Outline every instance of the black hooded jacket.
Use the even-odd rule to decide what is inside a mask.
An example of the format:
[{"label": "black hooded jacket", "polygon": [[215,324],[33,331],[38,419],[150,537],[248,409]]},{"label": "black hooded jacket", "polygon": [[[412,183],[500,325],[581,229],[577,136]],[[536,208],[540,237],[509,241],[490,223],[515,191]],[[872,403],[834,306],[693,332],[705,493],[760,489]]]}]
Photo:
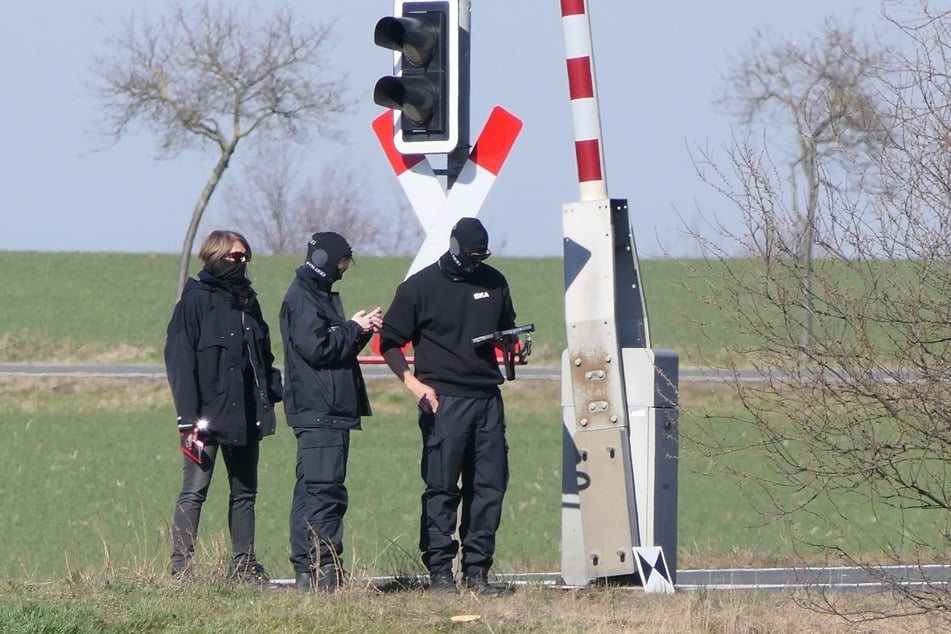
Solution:
[{"label": "black hooded jacket", "polygon": [[370,339],[373,333],[364,333],[357,323],[345,317],[339,294],[326,290],[329,285],[325,280],[318,279],[308,268],[301,266],[285,295],[280,314],[280,325],[285,354],[286,386],[284,408],[288,425],[293,428],[332,427],[343,429],[360,429],[360,416],[369,416],[371,411],[364,379],[356,356]]},{"label": "black hooded jacket", "polygon": [[214,441],[227,445],[247,445],[249,429],[261,437],[275,433],[276,421],[273,404],[281,400],[280,373],[274,368],[268,327],[253,291],[248,289],[249,294],[243,308],[233,306],[232,293],[222,286],[189,278],[168,325],[164,352],[167,375],[177,413],[182,423],[193,423],[201,417],[209,423],[209,433]]}]

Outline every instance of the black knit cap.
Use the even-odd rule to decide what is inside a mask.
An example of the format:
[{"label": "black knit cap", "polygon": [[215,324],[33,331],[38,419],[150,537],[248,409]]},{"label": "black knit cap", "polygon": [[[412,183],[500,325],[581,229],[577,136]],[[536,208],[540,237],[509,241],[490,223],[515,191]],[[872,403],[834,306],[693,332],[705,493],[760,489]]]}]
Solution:
[{"label": "black knit cap", "polygon": [[450,250],[453,255],[463,255],[476,254],[485,256],[489,254],[488,243],[489,238],[486,230],[479,219],[471,217],[464,217],[459,220],[451,230],[450,243]]},{"label": "black knit cap", "polygon": [[305,266],[320,278],[333,282],[341,278],[338,268],[338,264],[341,259],[352,256],[352,248],[345,238],[334,232],[319,232],[313,234],[308,243],[305,262]]}]

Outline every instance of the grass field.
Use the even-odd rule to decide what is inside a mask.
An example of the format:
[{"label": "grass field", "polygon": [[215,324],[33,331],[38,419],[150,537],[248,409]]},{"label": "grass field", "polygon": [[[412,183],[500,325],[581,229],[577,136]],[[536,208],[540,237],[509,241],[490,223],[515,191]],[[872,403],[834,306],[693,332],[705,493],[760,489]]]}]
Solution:
[{"label": "grass field", "polygon": [[[0,451],[0,494],[7,508],[0,516],[0,532],[6,536],[0,549],[0,578],[59,579],[106,566],[162,572],[167,562],[169,516],[180,481],[181,458],[177,451],[166,385],[161,381],[57,381],[40,385],[35,380],[6,380],[0,398],[11,437]],[[375,416],[365,419],[364,431],[353,434],[348,483],[353,503],[347,517],[347,564],[378,575],[420,571],[416,546],[419,513],[418,432],[405,395],[390,380],[371,382]],[[537,570],[556,570],[558,559],[560,479],[560,421],[545,419],[558,411],[553,408],[517,408],[510,427],[514,484],[507,499],[504,540],[512,546],[500,550],[500,566],[513,571],[530,565]],[[276,575],[290,576],[287,558],[287,520],[294,480],[295,440],[284,425],[262,445],[257,529],[259,556]],[[227,485],[222,475],[213,482],[211,495],[203,513],[199,547],[205,549],[205,566],[219,565],[226,542]],[[512,400],[551,401],[557,389],[546,383],[526,383]]]},{"label": "grass field", "polygon": [[[814,631],[819,619],[779,620],[775,610],[795,608],[792,599],[678,597],[672,614],[646,598],[620,593],[575,596],[553,607],[550,594],[527,592],[489,607],[464,597],[432,607],[423,596],[338,598],[320,607],[279,594],[265,601],[259,594],[218,583],[227,556],[226,483],[218,475],[203,513],[198,558],[203,585],[196,594],[229,608],[210,616],[188,602],[189,590],[170,585],[163,575],[169,550],[168,523],[180,480],[181,463],[168,388],[163,380],[0,378],[0,421],[7,436],[0,446],[0,580],[8,580],[0,595],[0,631],[200,631],[208,629],[310,631],[320,623],[335,631],[450,631],[452,613],[481,612],[476,631],[635,631],[646,627],[676,631],[749,631],[745,619],[759,619],[763,631]],[[169,255],[0,253],[0,362],[160,363],[165,328],[171,309],[177,258]],[[791,516],[782,524],[766,522],[753,508],[762,501],[744,486],[743,473],[761,473],[765,462],[755,453],[705,458],[691,441],[700,431],[727,434],[743,433],[727,422],[735,413],[729,387],[683,384],[680,395],[681,419],[678,558],[679,568],[826,563],[822,553],[789,542],[789,535],[835,535],[847,547],[862,549],[874,543],[871,535],[895,532],[909,519],[877,512],[874,525],[842,530],[841,516],[862,517],[863,507],[830,509],[829,515]],[[416,546],[419,513],[418,436],[413,409],[395,379],[370,382],[375,415],[353,437],[348,481],[352,502],[346,525],[346,566],[358,576],[422,573]],[[525,381],[505,385],[512,475],[498,545],[496,572],[553,571],[560,567],[561,408],[558,384]],[[730,332],[709,327],[717,321],[702,296],[716,289],[690,272],[692,265],[673,261],[642,262],[655,347],[675,348],[683,366],[717,359]],[[492,260],[510,278],[520,323],[535,322],[533,365],[555,365],[564,346],[561,260]],[[259,556],[275,577],[288,577],[287,519],[293,482],[295,443],[284,423],[262,446],[257,541]],[[407,259],[361,258],[341,286],[347,310],[386,304],[408,265]],[[256,257],[252,272],[280,354],[276,314],[298,257]],[[239,606],[254,606],[250,617]]]},{"label": "grass field", "polygon": [[[0,252],[0,288],[6,299],[0,306],[0,362],[53,361],[160,363],[166,327],[172,308],[178,259],[175,255]],[[651,260],[642,262],[654,348],[673,348],[681,354],[681,362],[688,365],[716,357],[721,346],[708,325],[716,319],[698,294],[703,287],[684,264],[670,260]],[[506,275],[511,286],[519,323],[535,323],[533,364],[556,365],[565,344],[562,264],[560,258],[512,259],[493,257],[491,263]],[[410,259],[358,257],[356,265],[339,285],[347,311],[380,305],[385,309],[410,263]],[[289,256],[255,257],[250,269],[267,320],[275,331],[275,353],[281,357],[277,318],[281,300],[301,259]]]},{"label": "grass field", "polygon": [[[438,600],[418,591],[379,594],[367,589],[366,578],[375,575],[414,575],[422,572],[416,547],[418,512],[418,432],[403,388],[389,380],[370,381],[375,414],[353,438],[348,484],[353,502],[346,521],[346,566],[354,575],[353,585],[336,597],[299,599],[289,591],[261,592],[222,583],[227,558],[226,483],[220,475],[215,479],[198,534],[198,582],[179,587],[164,574],[169,550],[168,523],[181,466],[166,385],[160,380],[2,378],[0,400],[6,439],[0,446],[0,535],[0,632],[315,631],[403,632],[456,630],[495,632],[602,632],[658,630],[682,632],[813,632],[817,627],[838,632],[843,622],[802,609],[812,596],[694,593],[664,599],[621,588],[568,594],[528,586],[510,598],[489,602],[467,594]],[[498,546],[496,572],[557,571],[560,565],[560,413],[556,383],[528,381],[506,385],[512,470]],[[824,563],[820,553],[798,553],[778,524],[763,525],[743,487],[728,471],[760,469],[758,456],[735,456],[721,462],[703,458],[685,441],[680,454],[680,568]],[[261,558],[275,578],[291,577],[287,556],[287,519],[293,482],[294,438],[285,426],[263,444],[256,544]],[[685,386],[681,397],[688,406],[728,397],[724,386]],[[925,616],[860,631],[891,632],[934,628],[934,622]],[[801,532],[837,530],[835,514],[826,519],[809,516],[795,519]],[[852,609],[887,606],[889,597],[858,595],[839,597]],[[685,417],[681,426],[718,425],[723,421]],[[469,625],[453,623],[455,615],[477,615]],[[858,532],[850,545],[861,546]]]},{"label": "grass field", "polygon": [[[169,516],[180,481],[181,462],[167,386],[160,380],[60,379],[0,378],[0,404],[8,437],[0,446],[0,497],[5,503],[0,519],[0,579],[60,580],[111,569],[159,576],[167,565]],[[375,416],[365,419],[364,431],[353,434],[348,484],[353,503],[347,516],[347,567],[372,575],[422,574],[416,546],[421,486],[418,473],[419,442],[412,405],[395,380],[370,381]],[[757,501],[731,473],[762,471],[761,458],[755,455],[734,456],[720,461],[702,457],[686,439],[680,456],[679,561],[681,569],[735,565],[783,565],[804,559],[823,564],[819,551],[797,551],[783,530],[804,534],[837,531],[837,515],[793,517],[789,525],[765,524],[752,505]],[[561,427],[558,385],[552,382],[525,382],[505,386],[512,481],[506,500],[496,568],[500,572],[553,571],[560,570],[560,459]],[[294,479],[295,441],[284,425],[262,445],[257,542],[260,557],[274,575],[288,577],[287,520]],[[219,475],[204,508],[199,542],[200,560],[208,573],[222,566],[227,554],[226,524],[227,486]],[[685,405],[726,396],[725,387],[684,386]],[[858,528],[844,536],[843,545],[859,549],[868,536]],[[696,420],[687,415],[681,422],[687,439],[694,425],[720,425],[716,420]],[[880,514],[876,530],[897,530],[899,518]]]}]

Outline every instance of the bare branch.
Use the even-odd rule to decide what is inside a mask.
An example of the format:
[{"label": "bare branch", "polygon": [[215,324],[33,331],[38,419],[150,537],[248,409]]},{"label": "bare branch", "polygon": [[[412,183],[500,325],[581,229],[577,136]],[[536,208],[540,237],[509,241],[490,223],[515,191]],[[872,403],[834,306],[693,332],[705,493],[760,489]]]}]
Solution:
[{"label": "bare branch", "polygon": [[212,173],[195,206],[183,246],[178,295],[183,287],[195,232],[206,207],[239,142],[253,134],[263,139],[307,142],[315,135],[338,139],[341,132],[334,127],[335,118],[350,105],[345,96],[345,75],[331,71],[326,59],[333,46],[333,23],[314,26],[286,7],[265,15],[255,8],[245,10],[221,1],[205,0],[198,4],[178,2],[170,5],[166,15],[130,14],[93,58],[93,92],[101,106],[98,132],[115,144],[135,125],[157,137],[157,156],[171,159],[187,149],[211,150],[218,156]]},{"label": "bare branch", "polygon": [[335,231],[347,237],[358,254],[389,255],[405,255],[414,253],[421,241],[421,232],[401,196],[387,195],[382,201],[371,199],[371,189],[355,169],[339,163],[333,163],[324,168],[316,182],[301,176],[301,158],[296,154],[279,144],[260,145],[250,159],[243,164],[240,178],[231,182],[225,192],[229,218],[262,245],[259,250],[272,253],[302,253],[307,238],[316,231]]},{"label": "bare branch", "polygon": [[[721,459],[739,452],[754,452],[769,465],[759,473],[740,473],[767,518],[788,522],[798,543],[824,550],[829,556],[883,574],[903,603],[895,610],[840,615],[856,622],[923,612],[948,621],[949,590],[946,584],[905,585],[880,566],[887,562],[917,565],[951,552],[951,302],[951,35],[951,12],[935,12],[923,1],[890,4],[903,10],[884,21],[893,45],[860,42],[852,31],[827,23],[823,32],[811,41],[776,45],[758,34],[750,53],[733,68],[720,104],[731,108],[741,128],[719,156],[705,147],[692,151],[697,174],[742,215],[743,227],[734,231],[707,215],[705,231],[691,231],[705,255],[695,274],[704,279],[718,316],[702,329],[714,338],[729,327],[733,342],[716,362],[732,377],[741,408],[726,419],[711,412],[700,412],[710,423],[696,439],[704,451]],[[805,518],[824,529],[807,534],[794,528]],[[761,381],[742,382],[739,371],[753,369]],[[812,605],[837,613],[833,597]]]}]

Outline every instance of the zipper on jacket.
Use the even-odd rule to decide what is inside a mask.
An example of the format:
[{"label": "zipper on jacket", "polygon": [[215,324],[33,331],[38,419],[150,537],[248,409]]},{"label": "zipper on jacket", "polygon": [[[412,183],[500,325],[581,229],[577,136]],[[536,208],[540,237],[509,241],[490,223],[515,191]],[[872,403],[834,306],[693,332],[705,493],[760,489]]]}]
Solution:
[{"label": "zipper on jacket", "polygon": [[[248,348],[249,361],[251,365],[255,386],[258,390],[262,405],[265,411],[268,409],[269,401],[264,390],[262,388],[258,376],[258,369],[254,357],[254,350],[246,334],[249,331],[245,324],[245,314],[243,310],[241,313],[242,337],[244,343]],[[260,416],[256,416],[256,426],[260,432],[261,425]]]}]

